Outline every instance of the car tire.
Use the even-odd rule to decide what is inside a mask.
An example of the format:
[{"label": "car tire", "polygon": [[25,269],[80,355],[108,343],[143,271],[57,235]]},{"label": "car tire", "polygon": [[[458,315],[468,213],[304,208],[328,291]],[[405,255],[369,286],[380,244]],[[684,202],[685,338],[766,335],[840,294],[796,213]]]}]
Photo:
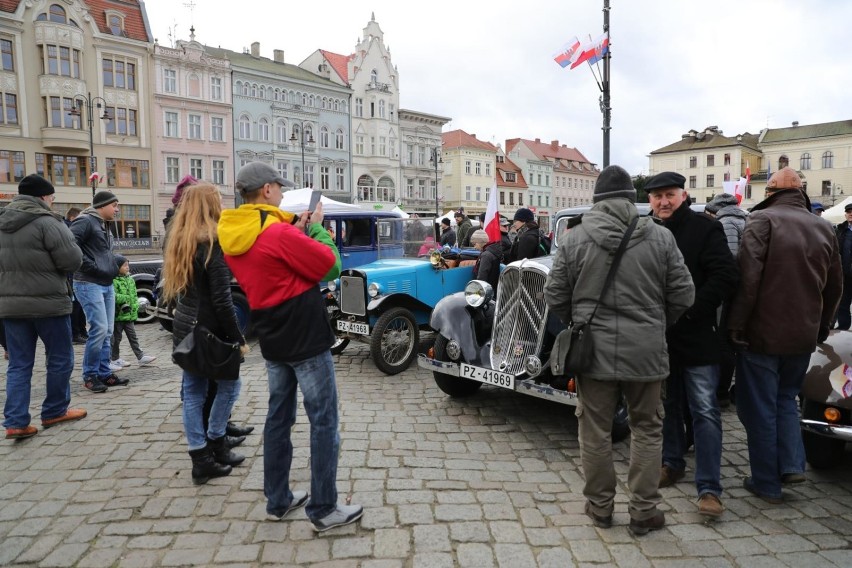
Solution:
[{"label": "car tire", "polygon": [[234,311],[241,331],[244,337],[249,337],[251,330],[251,312],[249,304],[245,295],[241,292],[232,292],[232,298],[234,307]]},{"label": "car tire", "polygon": [[[456,377],[433,371],[434,380],[441,391],[454,398],[460,398],[470,396],[477,392],[482,385],[482,383],[468,379]],[[434,358],[439,361],[446,362],[452,361],[447,354],[446,347],[449,340],[443,336],[439,334],[435,338],[434,349]]]},{"label": "car tire", "polygon": [[[807,462],[815,469],[827,469],[836,466],[842,459],[845,447],[845,441],[809,432],[803,431],[802,436]],[[822,414],[824,405],[805,399],[802,404],[802,418],[819,420],[823,419]]]},{"label": "car tire", "polygon": [[350,341],[349,339],[342,338],[335,336],[335,343],[331,346],[330,350],[333,355],[337,355],[343,352],[348,345]]},{"label": "car tire", "polygon": [[[137,284],[137,297],[141,299],[143,298],[148,301],[152,308],[156,306],[156,300],[151,286],[147,284]],[[152,322],[156,319],[156,315],[146,312],[139,311],[137,318],[136,323],[143,324]]]},{"label": "car tire", "polygon": [[397,307],[389,310],[380,316],[371,333],[370,349],[374,363],[379,370],[388,375],[395,375],[407,369],[417,355],[417,347],[419,343],[419,329],[413,314],[405,308]]},{"label": "car tire", "polygon": [[619,442],[627,438],[630,433],[629,419],[626,404],[623,398],[622,398],[617,405],[613,421],[611,432],[611,438],[613,443]]}]

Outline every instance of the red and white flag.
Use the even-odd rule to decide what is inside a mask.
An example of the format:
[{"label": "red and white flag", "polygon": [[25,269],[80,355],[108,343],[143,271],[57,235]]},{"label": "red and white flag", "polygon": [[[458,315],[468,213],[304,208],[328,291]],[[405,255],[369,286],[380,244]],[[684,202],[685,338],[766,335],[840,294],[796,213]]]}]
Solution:
[{"label": "red and white flag", "polygon": [[734,189],[734,194],[738,204],[741,204],[745,194],[745,190],[750,181],[750,169],[748,161],[746,164],[746,177],[741,177],[736,183]]},{"label": "red and white flag", "polygon": [[483,225],[484,229],[488,236],[490,242],[501,240],[500,223],[497,196],[497,188],[495,183],[491,189],[488,201]]}]

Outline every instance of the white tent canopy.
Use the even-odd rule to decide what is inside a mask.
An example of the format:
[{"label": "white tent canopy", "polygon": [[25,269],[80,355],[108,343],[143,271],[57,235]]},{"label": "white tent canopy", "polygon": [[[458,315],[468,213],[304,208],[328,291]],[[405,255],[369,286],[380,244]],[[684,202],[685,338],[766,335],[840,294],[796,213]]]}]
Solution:
[{"label": "white tent canopy", "polygon": [[[283,198],[278,208],[298,215],[308,210],[313,189],[309,188],[303,188],[290,190],[283,193]],[[323,206],[323,213],[327,214],[351,212],[364,212],[364,210],[358,206],[337,201],[322,195],[320,199]]]},{"label": "white tent canopy", "polygon": [[393,208],[392,212],[395,212],[400,214],[403,219],[407,219],[411,216],[408,214],[398,206],[397,206]]},{"label": "white tent canopy", "polygon": [[822,218],[834,223],[839,223],[845,221],[845,207],[852,202],[852,196],[846,198],[842,201],[824,211]]}]

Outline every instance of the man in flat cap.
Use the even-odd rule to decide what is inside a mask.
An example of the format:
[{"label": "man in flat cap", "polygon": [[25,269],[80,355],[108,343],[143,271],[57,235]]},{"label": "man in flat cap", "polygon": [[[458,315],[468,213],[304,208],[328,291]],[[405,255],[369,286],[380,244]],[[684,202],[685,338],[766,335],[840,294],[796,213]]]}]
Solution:
[{"label": "man in flat cap", "polygon": [[732,341],[739,349],[737,368],[737,411],[747,435],[751,476],[743,480],[743,488],[768,502],[782,502],[782,485],[804,482],[805,457],[800,428],[797,399],[816,344],[828,338],[830,325],[841,295],[843,272],[838,244],[829,222],[812,214],[797,171],[787,167],[774,173],[767,182],[766,198],[752,209],[745,226],[738,257],[742,279],[731,306],[728,323]]},{"label": "man in flat cap", "polygon": [[19,182],[18,194],[7,207],[0,208],[0,318],[4,319],[9,360],[6,376],[6,399],[4,409],[4,425],[7,439],[23,439],[36,435],[38,429],[30,424],[31,417],[29,412],[32,374],[38,339],[44,344],[46,354],[45,397],[41,407],[41,420],[44,427],[86,417],[86,410],[70,408],[70,379],[74,364],[70,316],[72,303],[66,275],[81,266],[81,251],[61,216],[51,210],[55,197],[54,187],[49,181],[37,175],[28,175]]},{"label": "man in flat cap", "polygon": [[696,461],[695,482],[697,488],[699,513],[710,518],[718,518],[724,510],[720,498],[722,491],[720,476],[722,441],[721,415],[716,396],[720,377],[720,338],[717,332],[717,309],[734,290],[738,280],[738,271],[720,223],[691,210],[689,197],[684,188],[685,177],[675,172],[663,172],[650,178],[645,186],[653,213],[673,234],[691,275],[695,288],[695,302],[667,332],[670,363],[670,374],[667,380],[663,434],[663,457],[659,483],[660,487],[670,487],[685,476],[687,444],[684,418],[687,405],[692,417]]},{"label": "man in flat cap", "polygon": [[[279,520],[303,505],[315,531],[320,532],[357,521],[363,514],[362,506],[338,503],[336,480],[339,448],[338,419],[338,397],[333,359],[330,350],[335,338],[318,283],[339,277],[341,266],[339,252],[323,225],[323,210],[321,201],[313,212],[303,212],[297,217],[280,209],[282,191],[289,183],[269,164],[254,161],[239,169],[235,185],[246,202],[237,209],[223,210],[217,231],[226,261],[245,292],[252,311],[253,328],[258,338],[268,374],[269,401],[264,433],[264,493],[267,499],[266,510],[271,520]],[[296,420],[297,389],[301,389],[311,431],[310,440],[311,492],[290,489],[290,475],[293,453],[291,430]]]},{"label": "man in flat cap", "polygon": [[843,285],[843,292],[838,310],[836,316],[837,328],[841,330],[849,330],[852,323],[852,318],[850,315],[850,307],[852,304],[852,203],[846,205],[844,209],[845,217],[845,221],[839,224],[835,228],[835,232],[838,240],[844,278]]}]

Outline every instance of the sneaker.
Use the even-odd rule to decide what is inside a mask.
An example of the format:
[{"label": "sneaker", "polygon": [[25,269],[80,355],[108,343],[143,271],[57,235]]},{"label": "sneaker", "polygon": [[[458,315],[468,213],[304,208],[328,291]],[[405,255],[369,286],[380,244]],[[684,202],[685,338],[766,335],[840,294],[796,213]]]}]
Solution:
[{"label": "sneaker", "polygon": [[156,360],[157,358],[156,356],[144,355],[138,359],[138,362],[140,366],[144,366],[149,364]]},{"label": "sneaker", "polygon": [[598,515],[593,512],[591,507],[591,503],[587,501],[585,505],[585,513],[593,522],[594,526],[601,528],[611,528],[612,524],[612,514],[605,516]]},{"label": "sneaker", "polygon": [[660,472],[659,488],[663,488],[672,486],[685,477],[685,470],[676,470],[666,465],[662,465]]},{"label": "sneaker", "polygon": [[636,520],[631,517],[628,529],[633,535],[638,536],[644,535],[651,531],[660,530],[665,524],[665,517],[663,511],[658,511],[653,517],[643,520]]},{"label": "sneaker", "polygon": [[802,473],[786,473],[781,475],[781,482],[786,485],[803,483],[807,480],[806,476]]},{"label": "sneaker", "polygon": [[121,358],[115,360],[115,363],[123,367],[127,367],[132,365],[131,364],[125,360]]},{"label": "sneaker", "polygon": [[724,510],[724,508],[719,497],[711,493],[705,493],[700,496],[698,500],[698,513],[706,517],[715,518],[720,517]]},{"label": "sneaker", "polygon": [[45,429],[60,423],[79,420],[87,416],[87,411],[84,409],[71,409],[69,408],[64,415],[48,419],[42,419],[42,425]]},{"label": "sneaker", "polygon": [[363,507],[359,505],[342,505],[338,504],[333,512],[321,519],[312,520],[313,529],[317,532],[323,532],[331,529],[349,524],[361,518],[363,514]]},{"label": "sneaker", "polygon": [[110,361],[109,365],[108,366],[109,370],[113,372],[121,371],[124,367],[116,361]]},{"label": "sneaker", "polygon": [[771,504],[783,504],[783,497],[772,497],[759,492],[757,490],[754,486],[750,477],[743,478],[743,488],[752,494],[758,497],[764,501]]},{"label": "sneaker", "polygon": [[121,386],[125,386],[130,383],[129,379],[124,379],[119,377],[113,373],[107,376],[100,379],[102,383],[109,387]]},{"label": "sneaker", "polygon": [[309,496],[306,491],[293,491],[293,498],[289,507],[282,513],[280,515],[268,513],[267,519],[271,521],[278,521],[282,520],[292,511],[302,507],[307,503]]},{"label": "sneaker", "polygon": [[6,432],[5,439],[11,439],[20,440],[32,437],[36,435],[38,431],[34,426],[28,426],[20,428],[6,428]]},{"label": "sneaker", "polygon": [[100,379],[94,376],[84,378],[84,384],[85,388],[95,393],[99,393],[106,392],[108,388]]}]

